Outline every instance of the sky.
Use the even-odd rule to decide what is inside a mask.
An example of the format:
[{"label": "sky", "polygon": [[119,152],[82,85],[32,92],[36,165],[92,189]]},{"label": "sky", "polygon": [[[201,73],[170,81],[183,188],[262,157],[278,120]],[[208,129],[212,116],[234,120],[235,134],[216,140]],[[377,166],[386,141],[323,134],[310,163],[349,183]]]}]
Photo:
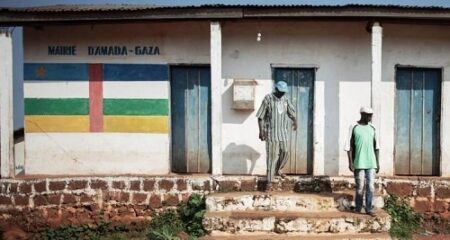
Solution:
[{"label": "sky", "polygon": [[[397,0],[393,1],[379,0],[299,0],[295,1],[291,0],[229,0],[225,1],[205,0],[124,0],[57,0],[0,0],[0,7],[21,7],[40,6],[60,4],[138,4],[173,5],[192,5],[215,4],[271,4],[275,5],[292,4],[328,5],[361,4],[382,4],[426,6],[439,6],[450,7],[450,0]],[[14,128],[18,129],[23,127],[23,67],[22,28],[16,28],[13,33],[13,55],[14,61],[13,65],[14,91]]]}]

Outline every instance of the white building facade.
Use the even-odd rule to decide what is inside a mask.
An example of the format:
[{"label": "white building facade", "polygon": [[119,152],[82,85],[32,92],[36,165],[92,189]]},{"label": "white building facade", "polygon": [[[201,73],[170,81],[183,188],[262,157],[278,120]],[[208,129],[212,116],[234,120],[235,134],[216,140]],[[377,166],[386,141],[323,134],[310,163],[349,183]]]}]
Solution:
[{"label": "white building facade", "polygon": [[[24,26],[25,175],[164,175],[172,173],[207,173],[215,175],[264,175],[266,170],[265,143],[259,140],[256,112],[265,95],[273,91],[274,81],[285,80],[291,86],[289,96],[297,107],[300,128],[292,136],[290,146],[291,158],[286,171],[292,174],[341,176],[349,175],[347,153],[343,150],[348,133],[348,126],[359,119],[359,107],[372,106],[375,111],[373,121],[379,135],[381,175],[388,176],[405,175],[450,176],[450,130],[449,78],[446,73],[450,65],[450,30],[448,25],[429,22],[422,24],[421,18],[439,16],[431,10],[417,9],[419,15],[405,17],[406,12],[399,8],[396,16],[403,21],[393,21],[388,10],[374,8],[353,18],[346,8],[335,10],[343,16],[315,16],[321,9],[308,10],[302,7],[287,9],[257,8],[253,14],[263,14],[257,19],[226,19],[225,8],[214,8],[220,16],[172,21],[152,21],[119,23],[95,22],[60,25],[35,23]],[[13,136],[4,133],[11,130],[12,120],[4,117],[12,107],[10,88],[1,88],[2,177],[14,177],[14,160],[9,142]],[[12,51],[8,34],[1,34],[1,46],[5,53]],[[240,100],[250,101],[250,107],[237,109],[235,103]],[[12,81],[10,69],[1,78],[2,85]],[[273,17],[271,10],[293,15]],[[200,7],[186,10],[202,12],[206,9]],[[11,68],[7,61],[1,64],[2,68]],[[11,55],[4,58],[11,61]],[[382,17],[374,18],[375,13]]]}]

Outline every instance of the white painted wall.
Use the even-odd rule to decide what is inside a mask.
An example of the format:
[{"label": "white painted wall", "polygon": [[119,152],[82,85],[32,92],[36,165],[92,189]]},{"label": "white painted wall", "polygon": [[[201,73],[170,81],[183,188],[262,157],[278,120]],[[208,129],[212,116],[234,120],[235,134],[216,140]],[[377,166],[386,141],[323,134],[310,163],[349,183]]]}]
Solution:
[{"label": "white painted wall", "polygon": [[[209,49],[209,23],[187,23],[124,24],[119,25],[65,26],[46,26],[42,28],[24,28],[24,63],[42,62],[55,63],[147,63],[170,64],[176,63],[195,64],[204,64],[210,62]],[[84,175],[111,174],[166,174],[170,172],[169,145],[169,134],[117,133],[26,133],[25,140],[26,157],[25,170],[26,174]],[[135,82],[113,81],[115,82],[103,82],[103,92],[104,98],[169,98],[169,81]],[[50,98],[73,97],[89,97],[89,82],[55,82],[27,81],[24,87],[25,97],[41,97]],[[86,47],[97,45],[124,45],[131,48],[138,45],[145,46],[156,46],[160,48],[161,55],[145,56],[87,56]],[[47,56],[48,45],[77,45],[77,56]]]},{"label": "white painted wall", "polygon": [[[319,66],[316,75],[314,112],[314,174],[350,175],[347,164],[347,156],[343,150],[349,124],[359,119],[359,109],[361,105],[371,105],[371,34],[365,31],[366,23],[322,22],[226,22],[222,22],[222,107],[223,121],[222,126],[223,174],[265,174],[265,144],[258,139],[256,111],[237,111],[232,109],[232,88],[233,78],[256,79],[256,104],[258,108],[264,96],[272,91],[271,63],[295,64],[314,64]],[[152,24],[87,26],[30,28],[25,28],[25,62],[95,62],[164,63],[210,63],[209,51],[210,29],[209,22],[201,23],[164,23]],[[445,147],[450,145],[450,99],[446,96],[450,91],[450,77],[445,73],[450,64],[450,28],[445,26],[421,26],[384,24],[383,35],[381,98],[381,112],[377,113],[381,120],[378,129],[380,134],[382,175],[393,175],[395,89],[394,80],[395,64],[405,64],[435,67],[444,67],[441,137],[442,141],[442,174],[450,177],[450,150]],[[131,144],[121,148],[119,144],[127,142],[111,136],[98,137],[95,133],[89,141],[94,148],[78,143],[77,136],[51,136],[62,141],[64,147],[81,154],[78,162],[63,154],[59,146],[42,136],[27,134],[26,138],[27,144],[26,170],[35,173],[71,173],[75,168],[78,173],[94,174],[131,173],[161,174],[169,172],[169,141],[167,137],[158,142],[142,136],[130,139],[147,138],[163,150],[150,159],[153,152],[146,147],[134,148]],[[48,58],[46,51],[49,44],[77,43],[80,47],[92,44],[93,40],[105,44],[160,45],[162,56],[140,57],[60,57]],[[92,155],[81,155],[87,151],[106,151],[103,140],[108,137],[119,149],[112,150],[118,157],[108,162],[103,159],[92,159]],[[116,154],[120,148],[136,154],[137,160],[121,159],[123,152]],[[56,155],[45,154],[41,149],[47,143]],[[104,88],[113,92],[121,87],[111,83]],[[257,32],[262,32],[262,42],[256,42]],[[54,164],[60,158],[62,165]],[[86,163],[98,162],[91,167]],[[139,97],[146,93],[138,92]],[[149,94],[158,94],[149,90]]]},{"label": "white painted wall", "polygon": [[381,144],[380,155],[382,162],[382,166],[388,166],[385,173],[388,175],[393,175],[393,165],[395,134],[395,66],[396,64],[438,68],[443,68],[442,100],[441,105],[442,110],[441,119],[441,168],[442,176],[450,176],[450,142],[450,76],[448,72],[450,69],[450,26],[410,25],[401,25],[385,24],[383,27],[383,77],[381,91],[383,102],[381,116],[383,121],[381,123]]},{"label": "white painted wall", "polygon": [[[256,79],[258,83],[256,90],[256,105],[259,106],[264,96],[272,91],[272,73],[270,64],[274,63],[291,64],[317,64],[319,68],[316,74],[314,144],[314,173],[319,174],[338,175],[344,173],[347,168],[347,161],[346,154],[343,150],[348,128],[352,121],[356,121],[359,117],[359,112],[360,105],[370,105],[370,34],[365,31],[365,23],[345,23],[278,22],[223,23],[223,33],[223,71],[224,83],[223,110],[224,122],[223,127],[224,173],[240,173],[265,174],[266,155],[264,143],[258,139],[258,132],[257,121],[255,116],[256,110],[252,112],[241,112],[231,109],[231,92],[232,78],[245,78]],[[262,32],[262,41],[257,43],[256,38],[258,31]]]}]

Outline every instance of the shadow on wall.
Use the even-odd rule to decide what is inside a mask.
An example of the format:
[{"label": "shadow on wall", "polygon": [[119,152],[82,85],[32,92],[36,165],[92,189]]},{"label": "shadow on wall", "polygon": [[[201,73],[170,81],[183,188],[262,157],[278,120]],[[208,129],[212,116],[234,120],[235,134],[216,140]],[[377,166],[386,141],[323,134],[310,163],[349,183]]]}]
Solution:
[{"label": "shadow on wall", "polygon": [[[223,93],[222,98],[223,123],[236,124],[241,124],[247,120],[251,115],[252,117],[254,111],[250,110],[247,111],[243,110],[235,110],[232,108],[233,100],[233,87],[232,85]],[[255,116],[255,124],[257,124],[257,121]],[[226,81],[230,81],[228,78]],[[260,106],[256,106],[254,107],[258,107]]]},{"label": "shadow on wall", "polygon": [[[223,150],[223,172],[227,174],[252,174],[254,170],[256,163],[257,159],[259,158],[261,154],[250,146],[244,144],[238,145],[235,143],[231,143]],[[248,167],[248,161],[250,161],[250,167]]]}]

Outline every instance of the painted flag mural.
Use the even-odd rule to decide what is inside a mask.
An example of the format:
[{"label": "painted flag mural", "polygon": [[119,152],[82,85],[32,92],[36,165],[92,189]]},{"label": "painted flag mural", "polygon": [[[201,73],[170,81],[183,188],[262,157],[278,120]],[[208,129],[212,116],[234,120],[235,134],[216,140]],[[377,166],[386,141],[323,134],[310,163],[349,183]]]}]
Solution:
[{"label": "painted flag mural", "polygon": [[39,132],[116,132],[139,133],[168,133],[168,116],[169,112],[168,91],[168,66],[164,64],[94,64],[72,63],[25,63],[24,68],[25,84],[24,88],[25,102],[25,129],[26,133]]}]

